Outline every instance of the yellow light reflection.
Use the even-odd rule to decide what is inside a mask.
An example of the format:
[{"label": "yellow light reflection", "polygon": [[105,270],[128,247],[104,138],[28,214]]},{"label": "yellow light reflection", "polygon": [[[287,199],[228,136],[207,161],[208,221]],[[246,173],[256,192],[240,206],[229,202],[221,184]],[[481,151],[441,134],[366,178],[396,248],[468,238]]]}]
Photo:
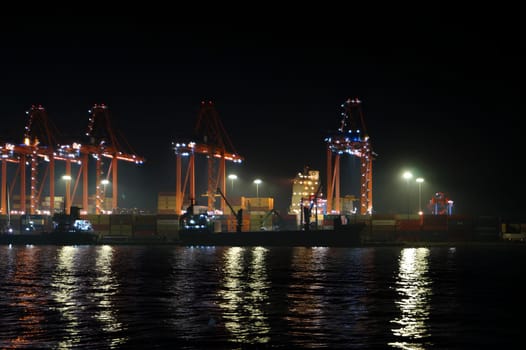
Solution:
[{"label": "yellow light reflection", "polygon": [[390,343],[391,346],[403,349],[424,349],[431,345],[426,342],[426,338],[430,337],[427,324],[430,311],[429,298],[432,292],[431,284],[431,280],[428,275],[428,258],[430,252],[428,248],[406,248],[401,251],[399,270],[396,286],[396,290],[398,293],[399,299],[395,301],[400,311],[400,316],[391,321],[398,326],[392,330],[393,334],[401,340],[399,341]]},{"label": "yellow light reflection", "polygon": [[[42,332],[42,327],[41,325],[45,318],[42,312],[42,308],[39,304],[41,289],[38,283],[39,278],[38,273],[38,263],[40,250],[32,246],[27,246],[14,249],[10,246],[8,261],[9,266],[8,271],[12,272],[12,276],[13,282],[19,286],[16,294],[13,298],[14,302],[9,304],[9,309],[14,310],[19,310],[20,314],[18,320],[21,326],[21,330],[16,337],[5,341],[3,344],[10,348],[23,348],[31,345],[34,338]],[[3,313],[8,310],[2,310]]]},{"label": "yellow light reflection", "polygon": [[58,349],[67,349],[75,347],[79,341],[79,307],[77,304],[76,296],[78,293],[78,279],[75,275],[75,257],[78,250],[77,246],[64,246],[59,249],[56,269],[52,278],[53,298],[57,304],[56,310],[60,312],[64,325],[64,329],[68,336],[58,342]]},{"label": "yellow light reflection", "polygon": [[[250,249],[238,247],[232,247],[225,251],[223,271],[224,271],[219,292],[220,300],[219,306],[223,311],[223,320],[225,329],[229,331],[232,336],[232,341],[250,344],[267,343],[269,338],[270,327],[264,309],[269,297],[270,284],[266,268],[266,256],[269,249],[262,247],[257,247]],[[249,265],[246,264],[245,260],[247,253],[249,260]]]},{"label": "yellow light reflection", "polygon": [[[113,305],[112,298],[118,290],[119,286],[112,269],[112,264],[114,248],[108,245],[98,247],[95,265],[97,275],[94,281],[94,286],[93,300],[98,306],[97,312],[94,317],[101,322],[103,332],[109,333],[116,333],[122,331],[124,327],[118,320],[115,314],[115,306]],[[116,348],[126,342],[127,338],[118,338],[111,337],[110,348]]]}]

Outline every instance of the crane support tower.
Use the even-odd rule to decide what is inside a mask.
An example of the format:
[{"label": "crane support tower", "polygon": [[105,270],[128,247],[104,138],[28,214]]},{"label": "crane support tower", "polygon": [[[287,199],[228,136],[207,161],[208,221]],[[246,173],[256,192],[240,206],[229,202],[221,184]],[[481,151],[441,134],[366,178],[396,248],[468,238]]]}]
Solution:
[{"label": "crane support tower", "polygon": [[325,140],[327,144],[327,213],[340,213],[340,155],[347,154],[360,158],[360,170],[361,174],[360,187],[360,214],[365,215],[372,213],[372,162],[376,154],[371,149],[370,139],[365,126],[363,115],[361,108],[361,101],[357,98],[349,98],[341,105],[344,110],[338,131],[331,134]]},{"label": "crane support tower", "polygon": [[[208,165],[208,177],[207,186],[208,210],[211,211],[215,209],[215,204],[217,189],[221,189],[222,193],[226,193],[226,160],[238,163],[242,163],[243,159],[236,151],[219,117],[214,105],[212,101],[202,101],[198,115],[197,122],[194,131],[198,140],[186,142],[172,142],[172,147],[176,157],[176,214],[182,214],[187,186],[190,201],[195,200],[195,154],[202,154],[207,157]],[[189,156],[188,169],[187,167],[184,184],[182,182],[182,156]],[[221,199],[221,211],[226,212],[226,203],[223,196]],[[216,161],[219,163],[216,170]]]}]

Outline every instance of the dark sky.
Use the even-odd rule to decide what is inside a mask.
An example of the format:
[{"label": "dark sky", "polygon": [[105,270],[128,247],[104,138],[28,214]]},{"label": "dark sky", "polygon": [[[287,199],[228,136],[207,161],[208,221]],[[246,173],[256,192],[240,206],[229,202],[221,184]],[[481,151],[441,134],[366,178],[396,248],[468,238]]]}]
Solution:
[{"label": "dark sky", "polygon": [[[64,134],[84,133],[88,120],[88,110],[94,103],[108,104],[115,129],[125,137],[135,153],[147,158],[143,166],[120,163],[120,190],[122,205],[154,209],[157,204],[157,193],[175,191],[175,158],[170,148],[171,142],[192,136],[201,100],[212,100],[237,152],[245,158],[243,165],[228,165],[228,171],[239,175],[233,194],[256,195],[253,179],[261,177],[260,196],[275,196],[277,209],[285,212],[291,197],[291,179],[306,166],[320,170],[323,184],[326,180],[324,136],[339,128],[341,105],[348,97],[360,97],[365,121],[377,159],[373,162],[373,203],[376,213],[404,212],[408,199],[407,187],[400,174],[406,169],[426,179],[421,191],[424,203],[437,191],[445,192],[455,203],[455,213],[486,215],[517,215],[525,213],[523,176],[524,56],[525,42],[518,9],[469,8],[457,9],[435,5],[424,8],[382,7],[381,11],[372,7],[302,12],[271,11],[237,17],[207,16],[180,13],[176,16],[67,16],[3,18],[0,38],[2,139],[22,138],[26,112],[32,104],[42,104],[55,125]],[[356,159],[344,158],[342,165],[342,194],[359,194],[351,179],[360,176]],[[417,187],[414,183],[409,194],[416,211]],[[203,164],[197,171],[204,180],[206,171]]]}]

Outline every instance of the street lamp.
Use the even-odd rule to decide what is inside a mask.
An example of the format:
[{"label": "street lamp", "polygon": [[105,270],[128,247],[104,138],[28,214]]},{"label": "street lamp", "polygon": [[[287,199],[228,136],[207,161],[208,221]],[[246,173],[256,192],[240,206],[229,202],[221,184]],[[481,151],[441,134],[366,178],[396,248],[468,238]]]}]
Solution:
[{"label": "street lamp", "polygon": [[69,214],[70,206],[70,183],[71,179],[72,179],[70,175],[63,175],[61,179],[65,181],[65,195],[64,208],[64,212],[67,214]]},{"label": "street lamp", "polygon": [[228,175],[228,179],[232,180],[231,181],[232,187],[232,192],[234,188],[234,180],[236,180],[238,178],[237,175],[233,174],[229,174],[231,175]]},{"label": "street lamp", "polygon": [[419,192],[419,215],[423,215],[423,213],[421,203],[421,196],[422,184],[424,181],[424,179],[420,177],[415,179],[418,184]]},{"label": "street lamp", "polygon": [[256,185],[256,197],[259,198],[259,184],[263,183],[261,182],[263,181],[259,179],[255,179],[257,180],[254,180],[254,182]]},{"label": "street lamp", "polygon": [[409,180],[412,179],[413,175],[411,172],[407,171],[403,173],[403,177],[406,181],[407,185],[407,214],[409,220],[410,209],[410,205],[409,186]]},{"label": "street lamp", "polygon": [[106,189],[106,185],[107,185],[111,182],[107,179],[103,179],[102,181],[101,179],[101,185],[103,185],[103,190],[105,194]]},{"label": "street lamp", "polygon": [[101,213],[105,213],[105,209],[103,209],[107,206],[105,205],[106,193],[106,186],[111,182],[107,179],[102,179],[100,183],[103,187],[101,196],[99,197],[100,203],[101,208],[97,208],[103,212]]}]

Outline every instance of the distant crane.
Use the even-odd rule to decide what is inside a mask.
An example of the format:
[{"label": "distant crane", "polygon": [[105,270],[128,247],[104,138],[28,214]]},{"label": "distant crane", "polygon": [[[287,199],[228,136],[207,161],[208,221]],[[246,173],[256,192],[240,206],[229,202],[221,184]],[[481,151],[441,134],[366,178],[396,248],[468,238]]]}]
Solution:
[{"label": "distant crane", "polygon": [[[344,110],[338,131],[328,136],[325,140],[327,144],[327,213],[340,213],[340,156],[345,153],[355,156],[360,158],[360,171],[361,175],[360,196],[360,214],[364,215],[372,213],[372,162],[376,154],[372,151],[369,136],[366,129],[361,107],[362,101],[357,98],[349,98],[342,105]],[[355,112],[357,112],[359,120],[356,117]]]},{"label": "distant crane", "polygon": [[[83,175],[83,194],[82,205],[87,211],[88,205],[88,156],[93,155],[97,160],[96,186],[99,194],[100,178],[102,172],[100,158],[105,157],[112,159],[113,181],[113,208],[117,208],[117,160],[124,160],[140,164],[144,162],[144,158],[128,153],[124,153],[122,147],[113,133],[107,107],[103,104],[94,106],[90,112],[91,116],[86,135],[87,145],[76,141],[66,144],[60,144],[57,140],[59,132],[48,119],[45,108],[40,105],[33,105],[30,110],[26,112],[28,119],[25,128],[23,143],[19,144],[6,143],[0,146],[0,155],[2,159],[2,167],[1,212],[5,215],[7,192],[11,193],[16,180],[16,176],[9,189],[7,185],[7,162],[18,163],[17,175],[20,179],[20,211],[26,214],[26,164],[30,164],[30,203],[29,214],[34,214],[40,211],[39,205],[45,179],[49,176],[49,211],[52,216],[55,208],[55,160],[65,161],[66,176],[71,179],[71,164],[75,163],[81,165],[72,191],[71,192],[69,179],[66,183],[66,188],[64,208],[68,215],[81,174]],[[40,164],[48,164],[42,180],[38,177]],[[96,214],[100,213],[100,202],[96,203]]]},{"label": "distant crane", "polygon": [[[226,193],[226,162],[227,160],[237,163],[243,162],[243,157],[237,154],[221,121],[212,101],[202,101],[196,125],[194,130],[198,140],[194,140],[189,142],[172,142],[172,147],[176,157],[176,199],[175,203],[177,215],[182,212],[184,199],[184,194],[189,184],[189,199],[195,199],[195,154],[202,154],[206,155],[208,162],[208,181],[207,186],[208,210],[211,211],[215,208],[216,192],[219,187],[223,193]],[[189,162],[183,186],[182,182],[182,156],[189,156]],[[226,212],[226,204],[223,196],[221,199],[221,211]],[[217,170],[214,163],[217,159],[220,162]]]},{"label": "distant crane", "polygon": [[441,192],[436,192],[429,202],[428,206],[432,214],[437,215],[451,215],[452,213],[453,201],[448,198],[445,193]]},{"label": "distant crane", "polygon": [[[124,137],[118,138],[114,132],[108,107],[104,104],[95,104],[89,111],[90,116],[89,118],[88,129],[85,135],[86,141],[80,148],[80,152],[84,158],[82,163],[84,175],[83,182],[84,194],[88,193],[88,155],[92,155],[96,162],[95,188],[96,188],[95,202],[96,214],[102,213],[106,186],[103,181],[107,181],[111,173],[112,177],[111,185],[112,187],[112,209],[118,208],[118,161],[121,160],[137,164],[141,164],[146,160],[142,157],[136,155]],[[107,172],[104,174],[103,163],[103,158],[107,158],[111,160],[110,166]],[[87,208],[88,200],[86,195],[83,195],[83,203]],[[126,142],[126,151],[121,141]]]},{"label": "distant crane", "polygon": [[[54,207],[54,184],[55,160],[61,160],[65,161],[66,159],[56,152],[57,146],[56,136],[59,132],[48,119],[47,113],[45,109],[42,105],[34,105],[25,113],[28,117],[24,131],[23,142],[18,144],[6,143],[0,146],[0,152],[2,159],[2,176],[1,207],[2,214],[5,214],[6,206],[7,191],[11,193],[16,182],[17,178],[12,181],[12,185],[8,188],[7,183],[7,162],[18,164],[17,171],[17,175],[20,181],[20,203],[19,210],[23,213],[27,213],[27,187],[27,174],[26,165],[30,164],[30,195],[29,214],[35,214],[39,209],[38,205],[44,185],[45,177],[49,177],[50,205],[50,212],[53,213]],[[44,179],[39,184],[39,164],[47,165],[44,175]]]}]

